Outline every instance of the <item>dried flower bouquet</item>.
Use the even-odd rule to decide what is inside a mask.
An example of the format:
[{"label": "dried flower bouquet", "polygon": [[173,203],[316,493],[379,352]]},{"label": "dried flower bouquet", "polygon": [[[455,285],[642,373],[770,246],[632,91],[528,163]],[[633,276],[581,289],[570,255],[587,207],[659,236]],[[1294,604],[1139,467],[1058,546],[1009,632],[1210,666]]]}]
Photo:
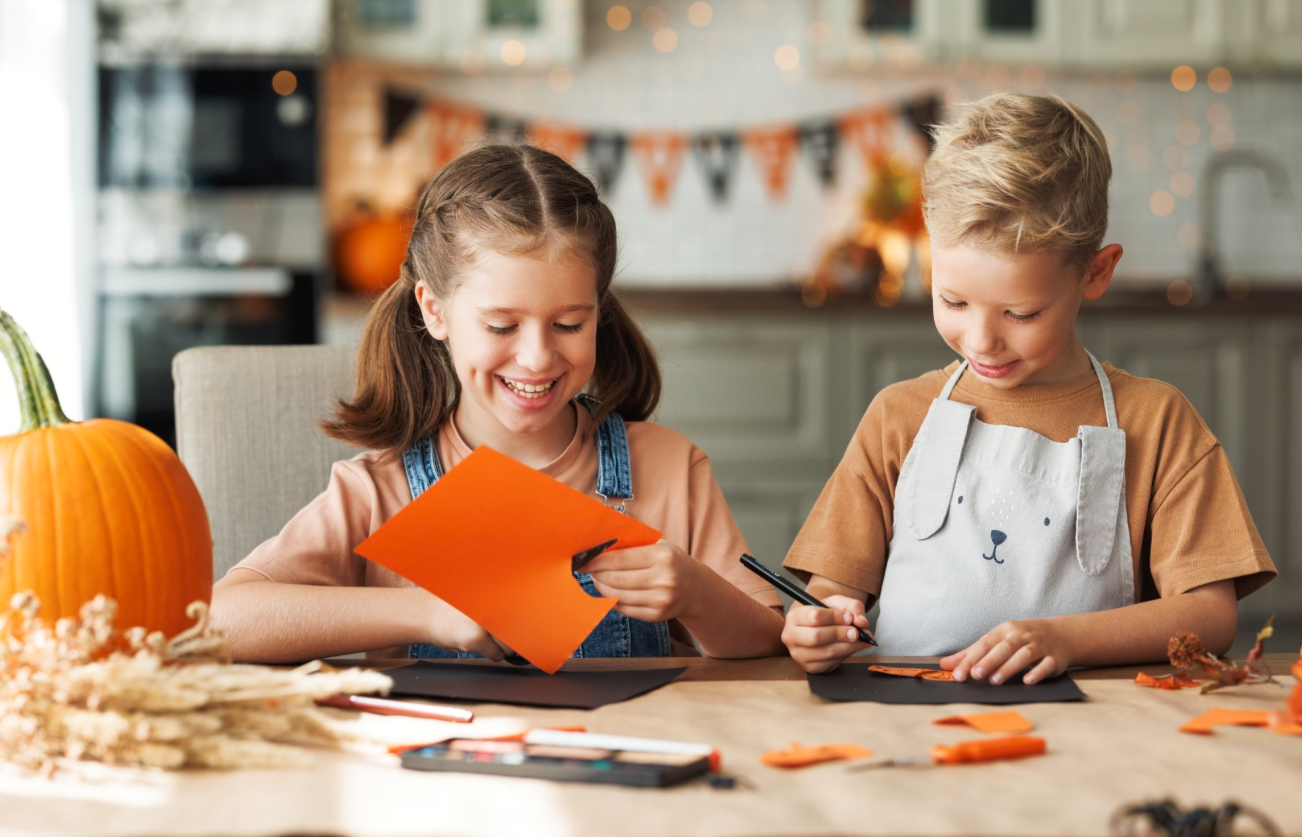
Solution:
[{"label": "dried flower bouquet", "polygon": [[210,628],[206,603],[194,601],[186,611],[196,624],[171,639],[139,628],[115,631],[116,602],[101,596],[83,606],[78,619],[61,619],[51,627],[38,616],[39,604],[32,593],[19,593],[0,617],[0,759],[50,774],[65,760],[87,759],[111,764],[165,768],[299,765],[309,760],[308,753],[289,744],[335,744],[343,737],[312,701],[332,695],[388,691],[393,681],[381,673],[360,669],[334,669],[318,661],[293,669],[231,664],[225,654],[223,636]]}]

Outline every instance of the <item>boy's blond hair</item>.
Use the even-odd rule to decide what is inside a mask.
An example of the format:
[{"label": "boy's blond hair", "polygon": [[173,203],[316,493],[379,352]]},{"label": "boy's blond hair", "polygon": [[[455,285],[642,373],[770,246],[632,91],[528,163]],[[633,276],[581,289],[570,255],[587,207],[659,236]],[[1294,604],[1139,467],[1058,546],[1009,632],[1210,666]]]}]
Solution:
[{"label": "boy's blond hair", "polygon": [[1112,168],[1104,135],[1096,123],[1081,109],[1058,97],[1003,93],[959,106],[956,118],[935,128],[936,148],[926,164],[923,180],[924,216],[932,243],[943,247],[966,243],[1001,253],[1063,252],[1065,264],[1083,268],[1101,247],[1108,225],[1108,185]]}]

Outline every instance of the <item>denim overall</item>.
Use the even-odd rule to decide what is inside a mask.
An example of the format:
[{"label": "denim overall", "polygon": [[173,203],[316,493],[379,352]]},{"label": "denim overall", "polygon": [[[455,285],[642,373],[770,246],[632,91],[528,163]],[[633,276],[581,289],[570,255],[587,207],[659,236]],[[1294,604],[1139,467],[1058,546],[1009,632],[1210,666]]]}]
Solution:
[{"label": "denim overall", "polygon": [[[666,657],[672,652],[668,622],[649,623],[637,620],[611,610],[574,653],[573,657]],[[617,413],[611,411],[597,428],[598,464],[597,493],[605,503],[611,498],[619,499],[618,511],[625,513],[625,502],[633,497],[629,448],[623,420]],[[433,435],[415,443],[403,452],[403,462],[413,500],[442,476],[443,468],[437,452],[437,436]],[[482,658],[478,653],[449,651],[430,644],[411,644],[408,657],[425,659]],[[600,597],[588,573],[575,573],[576,580],[590,596]],[[590,409],[593,403],[581,395],[578,402]]]}]

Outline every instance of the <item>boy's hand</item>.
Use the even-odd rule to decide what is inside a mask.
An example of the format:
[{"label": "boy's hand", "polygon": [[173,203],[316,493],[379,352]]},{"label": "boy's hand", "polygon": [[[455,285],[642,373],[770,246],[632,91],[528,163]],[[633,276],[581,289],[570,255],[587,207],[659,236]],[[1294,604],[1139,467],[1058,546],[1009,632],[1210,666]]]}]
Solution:
[{"label": "boy's hand", "polygon": [[595,588],[603,596],[620,598],[615,610],[628,617],[648,622],[659,622],[680,617],[691,605],[690,596],[698,587],[694,579],[704,567],[681,548],[662,539],[655,544],[608,551],[594,559],[585,569],[591,576]]},{"label": "boy's hand", "polygon": [[867,629],[869,624],[865,616],[865,602],[851,597],[832,595],[821,598],[828,607],[793,604],[788,612],[781,638],[795,661],[808,673],[823,673],[834,669],[847,657],[869,646],[858,639],[857,627]]},{"label": "boy's hand", "polygon": [[1031,666],[1022,681],[1029,685],[1065,672],[1070,664],[1068,644],[1054,619],[1030,619],[1002,623],[966,649],[943,658],[939,662],[942,669],[952,671],[956,680],[961,681],[971,678],[975,680],[988,679],[993,685],[1002,683]]}]

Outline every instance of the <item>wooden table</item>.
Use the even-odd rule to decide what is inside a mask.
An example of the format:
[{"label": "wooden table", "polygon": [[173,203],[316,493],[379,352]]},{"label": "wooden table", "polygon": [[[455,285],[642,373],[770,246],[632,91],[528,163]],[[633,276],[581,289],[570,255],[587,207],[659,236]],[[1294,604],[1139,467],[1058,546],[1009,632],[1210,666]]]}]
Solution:
[{"label": "wooden table", "polygon": [[[585,725],[590,731],[713,743],[723,754],[725,771],[740,778],[741,788],[715,791],[701,781],[663,790],[557,783],[531,779],[408,771],[383,752],[318,751],[311,767],[221,772],[148,773],[111,770],[97,784],[0,775],[0,835],[358,835],[828,835],[919,834],[940,835],[1107,834],[1109,817],[1122,804],[1172,797],[1185,805],[1218,805],[1233,799],[1269,814],[1284,834],[1302,835],[1302,739],[1257,728],[1218,728],[1212,737],[1181,734],[1178,726],[1211,707],[1279,709],[1294,680],[1280,675],[1281,686],[1244,687],[1202,696],[1195,690],[1168,692],[1136,687],[1131,681],[1138,668],[1088,670],[1073,674],[1089,699],[1077,704],[1033,704],[1017,707],[1049,742],[1048,754],[1031,759],[972,766],[847,772],[843,763],[785,772],[758,764],[759,754],[791,744],[858,743],[883,756],[925,753],[932,745],[980,737],[978,732],[930,723],[945,715],[986,711],[970,705],[912,706],[827,702],[811,695],[801,672],[789,659],[576,660],[566,665],[578,671],[685,664],[688,670],[672,684],[638,698],[592,711],[476,705],[477,725]],[[1278,677],[1297,656],[1277,653],[1267,658]],[[915,658],[881,658],[882,662],[908,663]],[[467,725],[448,725],[452,732],[466,734]],[[1147,665],[1150,674],[1169,670]]]}]

